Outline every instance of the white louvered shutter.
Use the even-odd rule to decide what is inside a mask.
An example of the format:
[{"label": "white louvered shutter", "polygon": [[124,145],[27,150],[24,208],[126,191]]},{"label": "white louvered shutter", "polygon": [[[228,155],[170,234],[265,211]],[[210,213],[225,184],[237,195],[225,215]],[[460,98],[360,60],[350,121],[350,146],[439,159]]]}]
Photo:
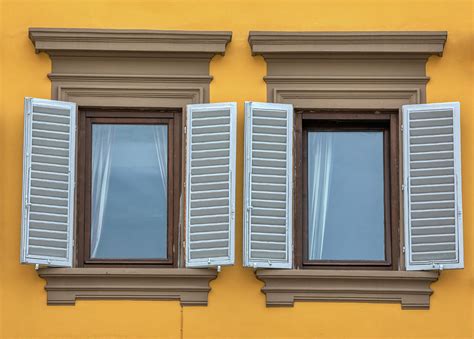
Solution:
[{"label": "white louvered shutter", "polygon": [[31,264],[43,264],[51,266],[71,267],[73,254],[73,229],[74,207],[76,119],[77,108],[74,103],[31,98],[25,98],[24,147],[23,173],[21,262]]},{"label": "white louvered shutter", "polygon": [[280,104],[247,102],[245,108],[245,167],[244,174],[245,178],[244,205],[244,266],[256,268],[260,267],[271,268],[292,268],[292,224],[293,148],[293,105]]},{"label": "white louvered shutter", "polygon": [[460,115],[460,108],[459,103],[440,103],[436,104],[408,105],[403,106],[404,174],[405,254],[406,270],[419,270],[463,268],[462,196],[461,189]]},{"label": "white louvered shutter", "polygon": [[199,104],[187,106],[186,185],[186,267],[208,267],[234,264],[235,250],[234,238],[235,218],[235,172],[236,150],[236,103],[217,103],[213,104]]}]

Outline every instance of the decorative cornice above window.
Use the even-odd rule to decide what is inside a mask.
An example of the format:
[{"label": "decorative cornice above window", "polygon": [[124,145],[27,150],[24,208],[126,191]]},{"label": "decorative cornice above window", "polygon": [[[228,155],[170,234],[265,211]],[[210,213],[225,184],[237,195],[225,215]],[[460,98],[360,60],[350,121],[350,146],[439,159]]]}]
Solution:
[{"label": "decorative cornice above window", "polygon": [[173,31],[151,30],[126,30],[104,29],[75,29],[53,28],[29,28],[29,36],[34,44],[37,53],[45,52],[51,55],[56,54],[77,55],[104,54],[120,56],[123,54],[147,56],[172,54],[170,55],[183,54],[198,57],[211,57],[217,54],[224,55],[226,46],[231,40],[232,32],[224,31]]},{"label": "decorative cornice above window", "polygon": [[[45,52],[50,56],[52,63],[52,72],[48,75],[52,82],[51,98],[63,100],[67,97],[72,100],[71,93],[80,93],[81,98],[77,104],[84,106],[123,106],[127,104],[131,107],[139,106],[146,107],[183,107],[187,104],[209,102],[209,84],[212,78],[209,73],[209,62],[214,55],[224,55],[226,46],[231,40],[232,32],[224,31],[179,31],[145,30],[48,28],[29,28],[29,37],[33,43],[36,53]],[[98,101],[105,93],[106,100]],[[177,92],[181,98],[175,101]],[[171,93],[168,98],[165,92]]]},{"label": "decorative cornice above window", "polygon": [[[417,93],[415,102],[411,99],[402,103],[422,103],[426,101],[426,85],[430,78],[426,74],[426,62],[430,56],[442,56],[448,33],[443,31],[399,32],[269,32],[253,31],[249,33],[248,39],[253,55],[262,55],[267,62],[267,74],[264,78],[267,84],[267,99],[272,102],[291,103],[296,107],[326,108],[330,107],[347,108],[383,108],[385,104],[376,99],[371,101],[358,99],[357,94],[360,90],[369,93],[385,93],[393,91],[395,96],[403,92]],[[331,101],[327,98],[321,98],[327,91],[337,93],[338,98]],[[284,93],[291,93],[292,98],[284,98]],[[395,104],[399,107],[400,101],[392,101],[391,105]],[[345,92],[349,96],[344,98]]]},{"label": "decorative cornice above window", "polygon": [[324,54],[349,55],[362,54],[366,56],[370,54],[375,55],[395,55],[400,56],[404,55],[428,57],[432,55],[442,55],[447,36],[447,31],[421,32],[271,32],[251,31],[248,38],[253,55],[261,55],[266,58],[297,54],[301,57],[305,55]]}]

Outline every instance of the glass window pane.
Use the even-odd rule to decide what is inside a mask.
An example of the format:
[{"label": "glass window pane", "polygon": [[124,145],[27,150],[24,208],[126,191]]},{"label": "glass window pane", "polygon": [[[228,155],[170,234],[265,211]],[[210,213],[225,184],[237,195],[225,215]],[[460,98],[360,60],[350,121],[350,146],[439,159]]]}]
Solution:
[{"label": "glass window pane", "polygon": [[308,255],[310,260],[385,260],[384,197],[383,131],[369,131],[331,132],[308,132]]},{"label": "glass window pane", "polygon": [[168,131],[166,125],[157,125],[93,124],[92,129],[92,153],[91,228],[91,258],[110,259],[162,259],[167,257],[167,223]]}]

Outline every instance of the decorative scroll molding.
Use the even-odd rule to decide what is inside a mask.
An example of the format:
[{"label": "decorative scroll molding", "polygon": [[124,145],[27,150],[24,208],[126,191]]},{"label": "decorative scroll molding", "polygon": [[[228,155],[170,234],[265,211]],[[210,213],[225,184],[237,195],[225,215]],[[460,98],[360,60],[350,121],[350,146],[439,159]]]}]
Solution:
[{"label": "decorative scroll molding", "polygon": [[289,54],[293,56],[297,54],[355,54],[360,53],[364,55],[371,54],[392,54],[403,56],[410,55],[414,56],[418,55],[427,57],[431,55],[442,55],[447,36],[447,32],[442,31],[426,32],[308,32],[278,32],[250,31],[248,39],[253,55],[262,55],[266,58],[279,55]]},{"label": "decorative scroll molding", "polygon": [[430,296],[432,292],[430,285],[438,279],[438,272],[434,271],[419,272],[411,271],[361,271],[355,270],[351,271],[335,270],[257,270],[256,274],[257,278],[266,284],[262,289],[266,296],[266,306],[293,306],[295,301],[322,301],[345,302],[353,301],[375,303],[401,303],[402,309],[430,309]]},{"label": "decorative scroll molding", "polygon": [[199,305],[208,305],[208,294],[210,290],[209,282],[217,277],[217,271],[209,269],[163,269],[143,268],[139,269],[125,268],[74,268],[70,269],[64,268],[48,268],[38,270],[38,275],[46,280],[45,290],[47,291],[48,305],[74,305],[77,299],[98,299],[102,300],[111,299],[144,300],[179,300],[182,306]]},{"label": "decorative scroll molding", "polygon": [[120,56],[121,52],[130,55],[156,55],[169,53],[174,54],[186,54],[190,57],[211,57],[216,54],[224,55],[226,45],[230,42],[232,33],[227,31],[172,31],[150,30],[127,30],[105,29],[83,29],[61,28],[29,28],[29,36],[35,46],[36,52],[45,52],[51,55],[77,55],[106,53],[110,56]]}]

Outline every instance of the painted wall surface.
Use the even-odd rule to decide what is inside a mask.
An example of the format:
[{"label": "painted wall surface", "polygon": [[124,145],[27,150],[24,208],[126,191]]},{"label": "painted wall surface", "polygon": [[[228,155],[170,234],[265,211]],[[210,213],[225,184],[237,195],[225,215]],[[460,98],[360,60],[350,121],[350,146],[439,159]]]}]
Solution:
[{"label": "painted wall surface", "polygon": [[[474,231],[474,146],[473,67],[474,47],[473,2],[468,0],[360,0],[263,1],[255,0],[180,0],[176,1],[92,0],[0,0],[1,22],[0,157],[0,336],[5,338],[26,337],[168,337],[251,338],[274,337],[360,337],[385,338],[419,337],[474,338]],[[251,56],[247,39],[249,30],[448,30],[448,38],[443,58],[431,57],[426,68],[431,80],[428,85],[428,102],[461,101],[462,152],[465,247],[465,270],[442,272],[440,280],[431,286],[434,290],[429,311],[402,311],[399,304],[325,303],[296,303],[294,308],[266,308],[264,295],[260,291],[263,283],[257,280],[251,269],[241,268],[243,155],[243,104],[245,100],[266,101],[265,84],[262,78],[267,71],[263,58]],[[211,64],[211,73],[214,77],[211,87],[211,102],[237,101],[239,105],[237,167],[237,265],[225,268],[212,283],[208,307],[181,307],[178,302],[154,301],[78,301],[76,306],[47,306],[43,280],[39,278],[31,266],[20,266],[19,259],[23,122],[23,96],[50,98],[50,82],[46,76],[51,66],[47,54],[36,55],[27,34],[28,27],[218,30],[234,31],[225,57],[215,57]]]}]

